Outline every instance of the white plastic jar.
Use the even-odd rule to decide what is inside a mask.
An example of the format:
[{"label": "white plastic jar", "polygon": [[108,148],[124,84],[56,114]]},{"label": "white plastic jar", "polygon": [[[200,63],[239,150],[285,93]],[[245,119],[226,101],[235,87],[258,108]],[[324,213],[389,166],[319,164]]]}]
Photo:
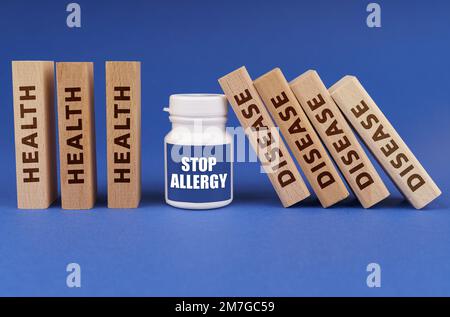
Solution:
[{"label": "white plastic jar", "polygon": [[165,153],[165,199],[168,204],[175,207],[189,209],[209,209],[222,207],[228,205],[233,200],[233,138],[226,132],[227,110],[227,100],[225,96],[220,94],[178,94],[170,96],[169,107],[164,109],[170,114],[169,118],[173,128],[166,136],[164,141]]}]

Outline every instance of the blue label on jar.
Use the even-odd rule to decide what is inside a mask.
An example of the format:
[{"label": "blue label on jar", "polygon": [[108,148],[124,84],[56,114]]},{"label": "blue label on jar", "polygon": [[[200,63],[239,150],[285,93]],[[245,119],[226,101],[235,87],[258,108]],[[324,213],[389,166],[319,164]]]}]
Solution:
[{"label": "blue label on jar", "polygon": [[181,202],[201,203],[223,201],[231,199],[231,148],[230,144],[193,146],[189,145],[177,145],[168,143],[166,146],[166,166],[167,170],[166,179],[167,195],[169,200]]}]

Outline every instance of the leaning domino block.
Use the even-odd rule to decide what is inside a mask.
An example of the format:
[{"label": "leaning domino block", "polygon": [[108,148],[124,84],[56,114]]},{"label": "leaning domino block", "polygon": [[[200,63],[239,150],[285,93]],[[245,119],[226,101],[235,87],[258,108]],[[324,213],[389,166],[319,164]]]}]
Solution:
[{"label": "leaning domino block", "polygon": [[291,90],[287,81],[279,68],[275,69],[265,74],[254,81],[254,84],[258,92],[281,131],[292,152],[296,158],[323,207],[328,207],[346,198],[349,194],[340,176],[310,122]]},{"label": "leaning domino block", "polygon": [[329,89],[332,97],[344,114],[372,152],[399,189],[407,199],[416,209],[420,209],[427,205],[441,194],[440,190],[422,166],[378,107],[360,83],[356,77],[350,76],[345,76]]},{"label": "leaning domino block", "polygon": [[361,203],[364,208],[368,208],[379,202],[389,196],[389,192],[356,138],[347,122],[331,97],[316,71],[309,70],[291,82],[290,86],[297,99],[328,149],[352,190]]},{"label": "leaning domino block", "polygon": [[106,62],[106,86],[107,142],[108,180],[108,208],[137,208],[141,197],[141,91],[140,62]]},{"label": "leaning domino block", "polygon": [[284,207],[288,207],[304,199],[310,195],[308,190],[290,155],[261,99],[255,89],[251,79],[245,67],[242,67],[219,79],[219,82],[248,137],[250,143],[257,154],[268,176]]},{"label": "leaning domino block", "polygon": [[56,151],[54,123],[54,62],[48,61],[12,61],[15,139],[16,157],[17,197],[17,206],[21,209],[47,209],[57,197],[56,160]]},{"label": "leaning domino block", "polygon": [[59,130],[60,164],[61,196],[63,209],[89,209],[93,207],[96,199],[96,165],[95,142],[93,95],[93,63],[67,63],[57,63],[58,126]]}]

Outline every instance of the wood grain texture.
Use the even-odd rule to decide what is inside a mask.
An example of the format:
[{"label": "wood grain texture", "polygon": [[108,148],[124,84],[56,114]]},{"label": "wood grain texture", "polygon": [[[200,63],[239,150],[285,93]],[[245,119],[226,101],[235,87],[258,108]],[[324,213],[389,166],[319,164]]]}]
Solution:
[{"label": "wood grain texture", "polygon": [[332,97],[336,103],[370,150],[380,163],[386,172],[406,198],[415,208],[420,209],[424,207],[439,196],[441,192],[429,175],[373,100],[355,76],[346,76],[329,89]]},{"label": "wood grain texture", "polygon": [[242,67],[219,79],[220,84],[248,137],[250,143],[257,154],[265,171],[280,199],[284,207],[288,207],[304,199],[310,195],[309,191],[295,165],[294,161],[290,155],[261,99],[255,89],[251,79],[245,67]]},{"label": "wood grain texture", "polygon": [[15,143],[16,159],[17,203],[18,209],[44,209],[49,207],[57,198],[56,148],[54,96],[54,61],[12,61],[12,68],[14,111]]},{"label": "wood grain texture", "polygon": [[111,62],[106,62],[106,117],[107,131],[108,191],[108,208],[137,208],[141,198],[141,81],[140,62]]},{"label": "wood grain texture", "polygon": [[287,143],[323,207],[328,207],[348,197],[349,193],[346,187],[324,147],[306,115],[291,90],[283,74],[279,68],[275,68],[254,81],[255,87],[272,116],[279,127]]},{"label": "wood grain texture", "polygon": [[57,64],[58,125],[59,131],[60,166],[61,197],[63,209],[91,209],[95,203],[97,186],[94,117],[93,64],[89,62],[79,62],[69,63],[63,62]]},{"label": "wood grain texture", "polygon": [[364,208],[368,208],[379,202],[389,196],[389,192],[356,138],[350,127],[331,97],[316,71],[310,70],[295,79],[289,84],[292,90],[335,161],[350,187]]}]

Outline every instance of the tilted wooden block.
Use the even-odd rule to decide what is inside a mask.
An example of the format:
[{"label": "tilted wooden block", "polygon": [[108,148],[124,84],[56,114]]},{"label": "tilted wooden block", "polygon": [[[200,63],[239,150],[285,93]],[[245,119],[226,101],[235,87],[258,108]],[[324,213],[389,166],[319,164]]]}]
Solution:
[{"label": "tilted wooden block", "polygon": [[350,76],[346,76],[339,81],[329,89],[332,97],[355,129],[359,134],[373,154],[377,159],[398,188],[415,208],[420,209],[428,204],[441,194],[440,190],[378,107],[360,83],[356,77]]},{"label": "tilted wooden block", "polygon": [[290,87],[308,116],[354,193],[361,203],[364,208],[368,208],[379,202],[389,196],[389,192],[356,138],[347,122],[329,94],[325,86],[316,71],[309,70],[291,82]]},{"label": "tilted wooden block", "polygon": [[248,137],[250,143],[257,154],[266,172],[284,207],[288,207],[304,199],[310,195],[309,191],[295,165],[294,161],[290,155],[261,99],[255,89],[251,79],[245,67],[242,67],[219,79],[219,82]]},{"label": "tilted wooden block", "polygon": [[112,62],[106,62],[106,87],[107,141],[108,181],[108,208],[134,208],[138,207],[141,196],[141,91],[140,62]]},{"label": "tilted wooden block", "polygon": [[13,61],[12,66],[14,114],[16,160],[17,194],[17,206],[21,209],[47,209],[57,197],[56,158],[54,91],[54,62],[48,61]]},{"label": "tilted wooden block", "polygon": [[62,209],[89,209],[94,206],[96,198],[96,158],[95,147],[93,77],[93,64],[88,62],[72,63],[57,63],[58,126],[59,130],[60,168]]},{"label": "tilted wooden block", "polygon": [[255,87],[281,131],[286,141],[297,160],[323,207],[328,207],[346,198],[349,194],[340,176],[310,122],[291,90],[287,81],[279,68],[275,69],[265,74],[254,81]]}]

